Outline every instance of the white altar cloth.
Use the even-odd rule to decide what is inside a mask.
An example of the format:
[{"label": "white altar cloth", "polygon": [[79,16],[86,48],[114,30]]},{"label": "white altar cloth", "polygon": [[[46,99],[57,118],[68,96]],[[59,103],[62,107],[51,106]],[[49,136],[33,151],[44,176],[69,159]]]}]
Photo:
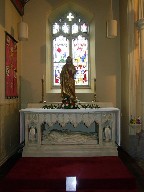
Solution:
[{"label": "white altar cloth", "polygon": [[103,112],[110,111],[108,112],[112,111],[111,112],[119,111],[119,109],[117,108],[111,107],[113,108],[94,108],[96,109],[89,108],[83,109],[85,108],[75,109],[51,109],[35,108],[29,108],[21,109],[20,112],[32,112],[47,113],[86,113],[90,112],[89,113],[99,112]]}]

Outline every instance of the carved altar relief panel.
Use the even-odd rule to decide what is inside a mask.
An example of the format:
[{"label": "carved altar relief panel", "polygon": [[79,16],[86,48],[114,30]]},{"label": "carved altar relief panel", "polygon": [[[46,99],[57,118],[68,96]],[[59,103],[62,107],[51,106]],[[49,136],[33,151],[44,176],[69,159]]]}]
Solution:
[{"label": "carved altar relief panel", "polygon": [[38,124],[39,119],[39,115],[34,113],[35,114],[31,113],[28,113],[26,114],[25,123],[27,127],[26,138],[27,136],[26,141],[27,139],[28,143],[33,144],[37,144],[38,142],[38,132],[39,122]]},{"label": "carved altar relief panel", "polygon": [[98,124],[95,123],[95,122],[90,125],[90,127],[86,127],[83,123],[79,123],[77,127],[74,127],[70,122],[66,124],[65,127],[60,127],[62,126],[58,123],[53,126],[50,127],[47,123],[43,123],[41,127],[41,135],[42,135],[41,139],[41,143],[45,145],[48,144],[87,144],[98,144]]},{"label": "carved altar relief panel", "polygon": [[103,129],[102,127],[103,131],[103,142],[110,142],[114,141],[115,137],[114,139],[115,136],[115,132],[114,129],[115,131],[114,127],[116,126],[115,122],[116,124],[115,119],[115,113],[103,113],[102,116],[102,125]]}]

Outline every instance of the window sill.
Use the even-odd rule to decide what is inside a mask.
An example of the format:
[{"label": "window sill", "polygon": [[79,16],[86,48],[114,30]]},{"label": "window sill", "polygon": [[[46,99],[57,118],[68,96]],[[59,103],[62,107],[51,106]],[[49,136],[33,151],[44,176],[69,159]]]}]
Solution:
[{"label": "window sill", "polygon": [[[86,94],[90,93],[94,93],[92,89],[76,89],[75,92],[78,93],[88,93]],[[50,91],[49,89],[47,93],[61,93],[61,90],[59,89],[51,89]]]}]

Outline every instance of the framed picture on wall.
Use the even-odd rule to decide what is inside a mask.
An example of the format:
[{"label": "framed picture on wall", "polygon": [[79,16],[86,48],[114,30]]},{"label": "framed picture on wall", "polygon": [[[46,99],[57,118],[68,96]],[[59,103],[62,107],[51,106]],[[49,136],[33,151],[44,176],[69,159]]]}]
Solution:
[{"label": "framed picture on wall", "polygon": [[21,16],[25,15],[24,14],[24,7],[25,3],[22,3],[25,1],[19,0],[11,0],[11,1]]}]

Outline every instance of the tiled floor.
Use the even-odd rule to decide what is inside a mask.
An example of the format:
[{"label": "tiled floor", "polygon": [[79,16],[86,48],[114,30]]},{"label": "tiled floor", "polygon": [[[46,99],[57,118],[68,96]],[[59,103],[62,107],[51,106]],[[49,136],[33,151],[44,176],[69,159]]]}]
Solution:
[{"label": "tiled floor", "polygon": [[136,160],[132,158],[124,151],[121,148],[117,151],[119,151],[119,156],[127,167],[128,167],[129,170],[136,178],[138,190],[138,192],[144,192],[144,160],[138,161],[140,160]]},{"label": "tiled floor", "polygon": [[138,182],[137,180],[139,191],[140,192],[144,192],[144,160],[139,160],[135,162],[137,163],[137,164],[141,170],[142,174],[141,172],[141,177],[139,174],[137,177]]},{"label": "tiled floor", "polygon": [[144,170],[144,160],[137,160],[137,164],[140,166],[138,167],[142,167],[140,168]]}]

